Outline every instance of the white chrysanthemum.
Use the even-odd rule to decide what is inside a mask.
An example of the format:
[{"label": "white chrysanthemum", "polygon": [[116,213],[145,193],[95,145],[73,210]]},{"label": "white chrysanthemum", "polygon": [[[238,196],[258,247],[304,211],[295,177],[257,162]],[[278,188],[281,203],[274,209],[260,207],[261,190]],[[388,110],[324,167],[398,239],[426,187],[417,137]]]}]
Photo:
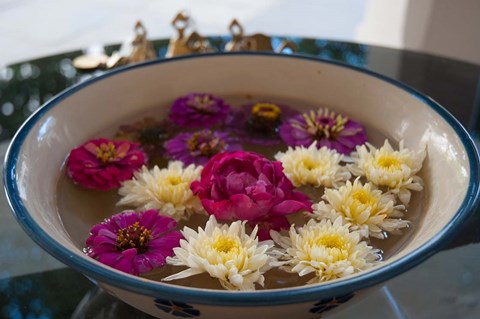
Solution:
[{"label": "white chrysanthemum", "polygon": [[167,281],[179,279],[206,272],[212,277],[217,278],[225,289],[232,290],[255,290],[255,282],[263,286],[264,282],[263,273],[271,268],[269,264],[272,258],[266,253],[273,245],[272,240],[258,242],[256,226],[250,235],[245,234],[245,221],[234,221],[230,226],[226,225],[219,226],[214,216],[211,215],[204,230],[199,227],[197,232],[187,227],[183,229],[182,233],[186,239],[180,241],[180,247],[174,248],[175,257],[167,257],[167,263],[176,266],[186,266],[190,268],[162,280]]},{"label": "white chrysanthemum", "polygon": [[280,152],[275,155],[275,158],[282,163],[283,171],[296,187],[307,185],[317,187],[323,186],[336,188],[344,184],[346,180],[350,179],[351,175],[347,168],[339,164],[343,156],[334,150],[329,149],[325,146],[317,149],[315,141],[307,148],[300,146],[293,148],[290,146],[286,152]]},{"label": "white chrysanthemum", "polygon": [[411,195],[410,191],[421,191],[423,188],[423,182],[421,178],[415,175],[421,168],[426,154],[425,150],[415,152],[405,148],[401,140],[399,144],[399,150],[395,151],[386,139],[384,144],[379,150],[367,143],[368,147],[364,145],[357,147],[356,152],[352,154],[352,159],[354,164],[349,167],[353,174],[359,176],[365,176],[369,182],[375,183],[375,185],[388,187],[391,192],[397,195],[402,203],[406,205],[409,203]]},{"label": "white chrysanthemum", "polygon": [[290,230],[289,237],[282,236],[277,232],[272,231],[271,234],[275,242],[285,249],[283,252],[276,252],[279,256],[280,261],[272,262],[271,266],[280,266],[285,270],[298,273],[301,277],[312,273],[316,276],[308,281],[309,284],[323,282],[348,276],[354,274],[372,267],[379,261],[380,257],[378,250],[368,246],[366,242],[360,240],[360,234],[357,232],[350,232],[348,224],[342,225],[342,218],[337,218],[333,223],[329,220],[323,220],[317,223],[313,218],[304,226],[298,229],[298,234],[293,225]]},{"label": "white chrysanthemum", "polygon": [[169,162],[168,168],[161,169],[157,166],[150,170],[144,166],[141,171],[136,172],[133,179],[123,183],[118,193],[123,196],[117,205],[127,205],[134,206],[136,210],[142,210],[155,209],[159,210],[160,214],[171,217],[177,220],[186,219],[194,212],[203,212],[203,208],[198,197],[194,196],[190,188],[190,184],[194,181],[199,179],[202,167],[200,166],[191,165],[184,167],[182,162],[179,161]]},{"label": "white chrysanthemum", "polygon": [[374,185],[367,182],[363,186],[358,177],[353,184],[349,181],[343,186],[338,189],[326,189],[322,198],[328,202],[321,201],[317,204],[313,205],[313,216],[318,219],[329,219],[334,222],[338,217],[342,218],[344,224],[350,224],[350,230],[358,230],[362,236],[367,237],[371,236],[376,238],[385,239],[384,232],[395,233],[399,233],[399,230],[408,226],[410,222],[400,219],[403,215],[404,205],[399,205],[395,206],[395,197],[390,194],[385,194],[380,190],[376,189]]}]

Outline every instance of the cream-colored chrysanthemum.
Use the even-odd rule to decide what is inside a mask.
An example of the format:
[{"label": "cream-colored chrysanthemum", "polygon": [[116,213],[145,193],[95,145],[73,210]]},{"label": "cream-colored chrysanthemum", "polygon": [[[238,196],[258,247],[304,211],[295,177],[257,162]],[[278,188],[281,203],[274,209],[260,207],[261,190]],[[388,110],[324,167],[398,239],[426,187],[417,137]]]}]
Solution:
[{"label": "cream-colored chrysanthemum", "polygon": [[298,229],[298,234],[293,224],[290,230],[289,237],[283,236],[277,232],[271,231],[272,239],[285,250],[276,252],[280,260],[272,262],[271,266],[279,266],[286,271],[298,273],[299,277],[314,273],[315,277],[308,281],[308,283],[319,283],[351,275],[367,269],[375,265],[380,259],[379,251],[367,245],[367,243],[360,240],[362,236],[357,232],[350,232],[348,224],[342,225],[342,218],[337,218],[333,223],[326,219],[317,223],[313,218],[304,226]]},{"label": "cream-colored chrysanthemum", "polygon": [[185,239],[180,241],[180,247],[174,248],[175,257],[167,257],[167,263],[176,266],[186,266],[190,268],[165,278],[162,280],[167,281],[179,279],[206,272],[213,278],[217,278],[225,289],[232,290],[255,290],[255,283],[264,284],[264,272],[271,268],[269,265],[272,258],[266,252],[274,245],[271,240],[258,243],[257,232],[257,226],[249,236],[245,231],[245,221],[237,221],[227,225],[219,225],[212,214],[204,229],[199,227],[197,232],[187,227],[182,230]]},{"label": "cream-colored chrysanthemum", "polygon": [[282,163],[283,171],[296,187],[307,186],[320,187],[320,186],[336,188],[344,184],[346,180],[350,179],[351,175],[347,168],[339,164],[343,156],[334,150],[329,149],[325,146],[317,149],[315,141],[307,148],[300,146],[293,148],[290,146],[286,152],[280,152],[275,155],[275,158]]},{"label": "cream-colored chrysanthemum", "polygon": [[395,197],[391,194],[385,194],[380,190],[376,189],[374,185],[367,182],[363,186],[358,177],[353,184],[349,181],[343,186],[338,189],[326,189],[322,198],[327,202],[321,201],[320,203],[313,205],[313,216],[319,220],[327,218],[334,222],[338,217],[342,218],[344,224],[350,224],[350,230],[358,230],[363,237],[371,236],[376,238],[385,239],[384,232],[395,233],[399,233],[399,230],[408,226],[410,222],[400,219],[403,215],[404,205],[399,205],[395,206]]},{"label": "cream-colored chrysanthemum", "polygon": [[370,144],[358,146],[355,153],[351,154],[354,164],[349,167],[350,171],[355,175],[360,176],[365,176],[369,182],[371,182],[378,186],[383,186],[388,187],[390,191],[398,196],[401,202],[405,205],[409,203],[411,195],[410,191],[421,191],[423,188],[423,180],[415,174],[421,169],[426,153],[424,149],[420,151],[415,152],[404,147],[403,141],[400,141],[398,151],[393,149],[386,139],[384,144],[379,150]]},{"label": "cream-colored chrysanthemum", "polygon": [[199,179],[202,167],[191,164],[185,168],[182,162],[179,161],[169,162],[168,168],[160,169],[157,165],[151,170],[144,166],[141,171],[136,172],[133,179],[123,183],[118,193],[123,196],[117,205],[125,205],[134,206],[136,210],[142,210],[155,209],[159,210],[160,214],[171,217],[177,220],[186,219],[194,212],[203,212],[203,208],[198,197],[194,196],[190,188],[190,184],[194,181]]}]

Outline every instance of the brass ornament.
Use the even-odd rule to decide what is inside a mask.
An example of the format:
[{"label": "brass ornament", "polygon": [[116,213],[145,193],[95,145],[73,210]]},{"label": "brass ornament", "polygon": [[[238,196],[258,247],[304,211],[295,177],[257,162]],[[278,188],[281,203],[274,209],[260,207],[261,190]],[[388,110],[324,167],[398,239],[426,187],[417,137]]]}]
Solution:
[{"label": "brass ornament", "polygon": [[102,69],[109,69],[128,64],[141,62],[157,58],[151,42],[147,38],[147,31],[141,22],[137,21],[134,28],[135,35],[132,41],[122,44],[120,50],[113,53],[110,57],[104,54],[88,54],[77,57],[72,62],[74,67],[80,70],[89,71],[101,68]]},{"label": "brass ornament", "polygon": [[186,31],[191,25],[191,20],[189,16],[184,12],[179,12],[172,21],[172,25],[177,31],[177,35],[170,40],[166,56],[168,58],[181,55],[199,53],[210,52],[214,51],[209,42],[205,37],[201,36],[198,32],[194,31],[190,32],[190,34],[186,37]]},{"label": "brass ornament", "polygon": [[[157,56],[152,44],[147,38],[147,33],[146,29],[140,21],[137,21],[134,28],[134,39],[121,45],[120,50],[115,52],[110,56],[101,53],[80,55],[73,60],[73,66],[79,70],[90,71],[97,69],[109,69],[128,64],[142,62],[148,60],[155,59]],[[183,11],[175,16],[171,23],[173,27],[177,32],[176,36],[170,39],[168,49],[166,54],[166,58],[182,55],[209,52],[214,51],[208,39],[204,37],[194,30],[189,31],[192,27],[192,22],[190,16]],[[271,37],[261,33],[257,33],[250,35],[245,35],[243,26],[234,18],[229,25],[229,30],[232,37],[230,41],[226,43],[224,50],[228,52],[243,51],[264,51],[281,53],[287,48],[294,52],[298,51],[296,45],[292,42],[284,39],[277,48],[272,48],[272,41]]]},{"label": "brass ornament", "polygon": [[229,30],[232,36],[232,39],[226,43],[224,50],[229,52],[240,51],[265,51],[281,53],[286,49],[290,49],[294,52],[298,50],[296,46],[293,42],[287,40],[283,40],[279,46],[274,50],[271,43],[271,37],[268,36],[261,33],[257,33],[249,36],[244,36],[243,26],[235,19],[233,19],[229,26]]},{"label": "brass ornament", "polygon": [[147,38],[147,33],[146,29],[140,21],[137,21],[134,29],[135,33],[135,37],[132,43],[132,51],[128,59],[128,63],[134,63],[141,62],[154,59],[157,57],[156,53],[151,43]]}]

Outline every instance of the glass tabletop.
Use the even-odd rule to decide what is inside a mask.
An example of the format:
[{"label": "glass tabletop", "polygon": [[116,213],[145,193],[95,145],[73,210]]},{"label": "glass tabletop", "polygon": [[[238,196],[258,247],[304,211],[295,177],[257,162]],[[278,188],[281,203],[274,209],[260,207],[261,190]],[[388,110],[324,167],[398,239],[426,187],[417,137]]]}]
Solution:
[{"label": "glass tabletop", "polygon": [[[42,250],[24,233],[13,217],[2,192],[0,205],[0,318],[150,318],[102,291],[80,274],[57,261]],[[384,287],[369,294],[365,298],[336,314],[332,318],[366,317],[371,318],[480,318],[480,276],[478,270],[480,266],[480,213],[478,209],[442,251],[415,268],[385,283]],[[469,131],[475,139],[479,133],[480,83],[480,66],[445,58],[402,50],[319,39],[287,38],[297,45],[299,54],[311,55],[370,69],[403,82],[431,97],[448,109]],[[55,95],[69,86],[97,75],[105,71],[79,72],[72,65],[72,59],[83,52],[76,51],[10,65],[0,70],[0,153],[4,156],[9,140],[27,117],[41,105]],[[161,59],[165,56],[168,45],[168,40],[152,41]],[[209,37],[216,50],[221,51],[229,37]],[[109,54],[118,49],[118,45],[105,46],[105,51]],[[284,38],[274,36],[271,42],[275,48]]]}]

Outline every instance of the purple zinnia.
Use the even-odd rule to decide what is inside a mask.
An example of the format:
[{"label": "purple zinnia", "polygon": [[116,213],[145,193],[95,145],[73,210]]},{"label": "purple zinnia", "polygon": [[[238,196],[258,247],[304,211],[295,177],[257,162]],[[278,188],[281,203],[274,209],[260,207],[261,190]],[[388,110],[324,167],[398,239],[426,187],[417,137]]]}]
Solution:
[{"label": "purple zinnia", "polygon": [[146,273],[165,264],[166,257],[173,256],[173,248],[178,247],[180,241],[183,237],[180,232],[175,230],[177,224],[175,220],[171,218],[159,215],[158,210],[149,210],[137,213],[132,211],[117,214],[92,227],[89,238],[85,241],[87,246],[85,249],[86,254],[102,263],[124,272],[135,275]]},{"label": "purple zinnia", "polygon": [[231,107],[222,99],[216,97],[211,94],[201,93],[190,93],[174,101],[170,111],[170,119],[176,124],[185,127],[209,127],[225,119]]},{"label": "purple zinnia", "polygon": [[164,146],[168,157],[175,160],[180,160],[186,165],[192,164],[203,165],[207,163],[211,157],[219,153],[227,151],[237,151],[243,149],[239,143],[226,132],[213,131],[206,129],[192,133],[182,133],[167,141]]},{"label": "purple zinnia", "polygon": [[232,111],[231,115],[226,119],[226,126],[238,135],[243,140],[249,143],[264,145],[275,145],[280,143],[281,141],[278,134],[278,130],[283,121],[299,113],[286,106],[267,102],[258,102],[244,105],[237,109]]},{"label": "purple zinnia", "polygon": [[335,149],[339,153],[348,155],[354,150],[356,146],[364,144],[367,140],[366,132],[363,126],[347,117],[328,110],[327,108],[321,108],[316,111],[311,110],[309,112],[297,115],[285,122],[280,128],[280,136],[287,145],[292,146],[303,146],[307,147],[316,141],[318,148],[325,146],[331,149]]}]

